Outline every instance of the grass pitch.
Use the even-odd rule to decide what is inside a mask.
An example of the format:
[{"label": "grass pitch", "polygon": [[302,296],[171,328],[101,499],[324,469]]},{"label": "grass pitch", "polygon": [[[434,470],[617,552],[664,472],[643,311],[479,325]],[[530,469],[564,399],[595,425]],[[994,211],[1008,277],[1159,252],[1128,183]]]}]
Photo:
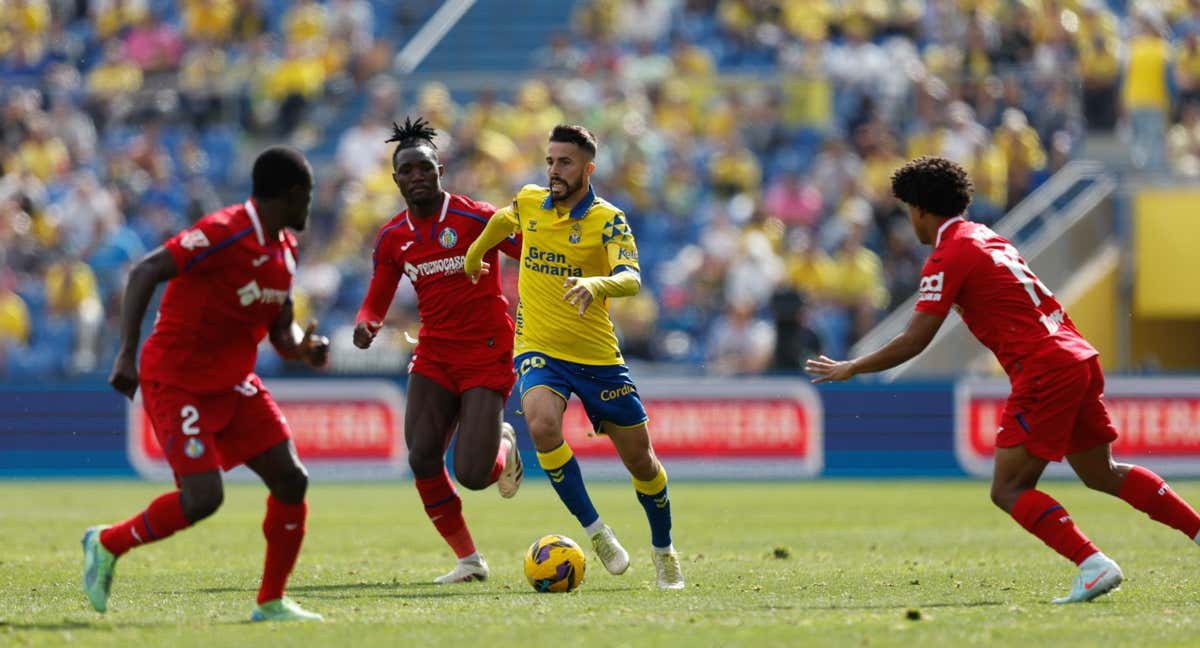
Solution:
[{"label": "grass pitch", "polygon": [[[264,545],[260,531],[266,491],[254,484],[230,485],[223,509],[215,517],[162,543],[135,550],[119,562],[107,615],[92,612],[78,584],[81,556],[78,538],[89,524],[118,520],[139,510],[165,487],[137,482],[0,482],[0,645],[163,646],[266,645],[405,646],[514,645],[613,646],[980,645],[1195,645],[1200,632],[1197,592],[1200,550],[1177,532],[1151,522],[1121,502],[1068,483],[1046,484],[1093,540],[1122,564],[1128,578],[1121,591],[1090,604],[1061,607],[1047,601],[1066,592],[1075,569],[989,504],[986,484],[972,482],[671,483],[676,539],[689,585],[684,592],[655,591],[646,523],[629,484],[595,484],[590,488],[599,510],[631,552],[632,566],[621,578],[608,575],[546,483],[535,479],[512,501],[501,500],[494,491],[464,494],[468,522],[493,571],[488,582],[436,587],[428,581],[452,567],[453,557],[427,521],[411,483],[312,486],[308,537],[288,593],[328,620],[321,625],[259,625],[246,622],[254,602]],[[522,578],[523,552],[537,536],[563,532],[585,545],[589,560],[585,583],[571,595],[535,594]],[[1200,502],[1200,484],[1179,483],[1178,492]]]}]

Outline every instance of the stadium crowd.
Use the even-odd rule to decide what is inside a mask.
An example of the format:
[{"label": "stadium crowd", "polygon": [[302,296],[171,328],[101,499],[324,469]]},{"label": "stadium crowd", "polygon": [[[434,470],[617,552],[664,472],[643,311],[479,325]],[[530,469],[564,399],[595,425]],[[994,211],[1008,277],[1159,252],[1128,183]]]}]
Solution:
[{"label": "stadium crowd", "polygon": [[[451,82],[407,83],[389,72],[396,47],[432,12],[433,2],[230,0],[12,0],[0,8],[0,376],[59,377],[106,370],[112,355],[125,271],[132,261],[208,211],[247,195],[247,160],[268,143],[283,142],[305,149],[316,166],[318,185],[296,284],[297,319],[318,317],[344,340],[371,273],[369,251],[377,226],[403,207],[390,176],[390,122],[407,114],[423,114],[440,130],[447,189],[504,205],[524,182],[542,182],[545,134],[559,121],[584,123],[599,136],[597,191],[626,210],[640,249],[646,289],[612,307],[627,356],[731,374],[796,371],[817,349],[838,356],[885,313],[913,293],[923,254],[889,188],[890,172],[908,157],[936,153],[967,165],[978,187],[972,218],[991,223],[1071,159],[1088,131],[1116,131],[1128,136],[1136,167],[1200,177],[1200,0],[1175,0],[1119,11],[1095,0],[586,0],[576,3],[570,31],[552,35],[511,85],[465,89]],[[412,290],[402,292],[392,310],[393,330],[416,330]]]}]

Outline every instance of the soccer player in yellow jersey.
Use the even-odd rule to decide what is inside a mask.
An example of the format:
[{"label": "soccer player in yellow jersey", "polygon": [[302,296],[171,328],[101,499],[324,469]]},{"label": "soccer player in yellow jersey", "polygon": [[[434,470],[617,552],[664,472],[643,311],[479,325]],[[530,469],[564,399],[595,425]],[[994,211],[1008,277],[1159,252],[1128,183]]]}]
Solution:
[{"label": "soccer player in yellow jersey", "polygon": [[623,360],[608,311],[608,299],[636,294],[641,287],[636,244],[622,211],[596,195],[590,183],[597,148],[595,137],[581,125],[558,125],[551,131],[546,158],[549,187],[523,186],[510,207],[497,211],[468,251],[463,270],[475,280],[490,269],[482,260],[485,253],[519,229],[523,236],[514,359],[525,418],[541,464],[561,500],[589,534],[596,553],[611,574],[622,574],[629,566],[628,554],[596,511],[587,492],[578,463],[562,433],[563,412],[572,393],[578,395],[597,433],[608,435],[629,472],[649,522],[658,588],[683,589],[684,583],[678,556],[671,542],[671,518],[666,471],[653,453],[646,425],[647,414]]}]

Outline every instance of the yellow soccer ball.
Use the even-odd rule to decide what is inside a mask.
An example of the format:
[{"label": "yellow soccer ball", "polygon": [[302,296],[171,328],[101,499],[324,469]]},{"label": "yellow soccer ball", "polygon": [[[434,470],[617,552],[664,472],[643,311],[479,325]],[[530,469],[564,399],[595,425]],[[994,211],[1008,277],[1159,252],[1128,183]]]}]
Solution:
[{"label": "yellow soccer ball", "polygon": [[578,587],[584,581],[586,557],[578,545],[568,537],[560,535],[547,535],[534,542],[526,554],[524,565],[525,575],[531,586],[538,592],[569,592]]}]

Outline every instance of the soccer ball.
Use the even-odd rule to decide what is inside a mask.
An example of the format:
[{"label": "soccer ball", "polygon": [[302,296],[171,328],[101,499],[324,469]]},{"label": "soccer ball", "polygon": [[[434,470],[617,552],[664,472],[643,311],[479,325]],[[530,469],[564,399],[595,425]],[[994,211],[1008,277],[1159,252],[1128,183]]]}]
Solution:
[{"label": "soccer ball", "polygon": [[585,573],[586,557],[578,545],[568,537],[560,535],[547,535],[534,542],[527,553],[524,562],[524,569],[527,580],[537,592],[569,592],[583,583]]}]

